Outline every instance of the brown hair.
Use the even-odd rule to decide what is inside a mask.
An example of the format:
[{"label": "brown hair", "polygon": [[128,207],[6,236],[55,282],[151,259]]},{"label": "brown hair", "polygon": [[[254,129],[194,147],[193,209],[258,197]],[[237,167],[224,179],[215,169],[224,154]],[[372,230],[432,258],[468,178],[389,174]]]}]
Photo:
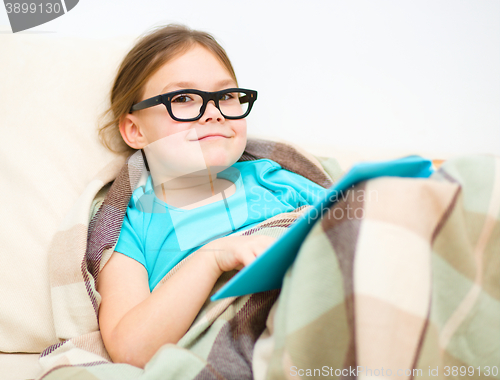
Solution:
[{"label": "brown hair", "polygon": [[109,121],[99,127],[99,137],[104,146],[116,153],[131,153],[136,151],[126,144],[123,140],[119,130],[119,123],[122,116],[128,113],[132,105],[142,100],[144,87],[150,77],[168,61],[181,53],[185,52],[195,44],[199,44],[214,54],[226,68],[233,79],[237,82],[233,67],[225,51],[209,33],[193,30],[181,25],[170,24],[166,26],[157,28],[142,37],[124,58],[116,75],[110,96],[110,107],[103,115],[103,117],[109,116]]}]

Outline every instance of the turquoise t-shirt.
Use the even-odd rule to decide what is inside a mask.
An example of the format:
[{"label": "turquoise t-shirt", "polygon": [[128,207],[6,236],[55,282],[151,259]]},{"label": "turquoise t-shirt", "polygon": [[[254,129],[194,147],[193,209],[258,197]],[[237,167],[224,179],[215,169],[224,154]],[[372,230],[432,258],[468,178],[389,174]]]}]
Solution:
[{"label": "turquoise t-shirt", "polygon": [[190,210],[172,207],[155,196],[150,175],[145,185],[134,190],[130,200],[115,250],[141,263],[147,269],[150,290],[154,289],[157,284],[173,267],[190,254],[214,239],[228,235],[236,231],[250,228],[254,225],[283,212],[290,212],[303,205],[311,205],[324,193],[325,189],[302,176],[284,169],[277,163],[268,159],[238,162],[216,175],[217,177],[227,179],[235,184],[236,190],[234,194],[222,200]]}]

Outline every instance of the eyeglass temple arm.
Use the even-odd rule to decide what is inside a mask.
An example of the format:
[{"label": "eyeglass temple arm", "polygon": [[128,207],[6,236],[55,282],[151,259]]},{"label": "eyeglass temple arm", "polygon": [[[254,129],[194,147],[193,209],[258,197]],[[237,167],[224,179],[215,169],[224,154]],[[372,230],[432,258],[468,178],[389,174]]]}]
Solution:
[{"label": "eyeglass temple arm", "polygon": [[131,107],[130,112],[136,111],[155,106],[162,103],[161,95],[157,96],[149,99],[147,99],[136,104]]},{"label": "eyeglass temple arm", "polygon": [[251,97],[254,100],[256,100],[256,95],[252,94],[245,94],[245,95],[239,98],[239,100],[240,104],[247,103],[249,103]]}]

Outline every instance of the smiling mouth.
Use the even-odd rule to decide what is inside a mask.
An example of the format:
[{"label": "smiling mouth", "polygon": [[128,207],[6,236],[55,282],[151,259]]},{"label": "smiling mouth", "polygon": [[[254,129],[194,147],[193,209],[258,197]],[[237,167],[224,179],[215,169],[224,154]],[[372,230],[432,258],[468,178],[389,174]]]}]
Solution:
[{"label": "smiling mouth", "polygon": [[208,136],[201,138],[198,140],[196,141],[203,141],[219,139],[226,138],[225,136],[219,135],[212,135]]}]

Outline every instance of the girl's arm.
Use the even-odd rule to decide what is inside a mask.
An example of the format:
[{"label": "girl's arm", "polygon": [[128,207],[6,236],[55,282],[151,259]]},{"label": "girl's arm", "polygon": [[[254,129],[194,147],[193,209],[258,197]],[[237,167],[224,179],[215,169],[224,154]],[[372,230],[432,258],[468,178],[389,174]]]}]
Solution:
[{"label": "girl's arm", "polygon": [[160,347],[167,343],[176,343],[188,330],[206,300],[219,276],[224,272],[247,265],[254,260],[256,256],[264,251],[275,239],[267,236],[229,236],[212,241],[194,253],[179,270],[154,293],[150,293],[149,288],[147,271],[140,263],[122,254],[115,252],[100,272],[97,289],[102,298],[99,313],[99,321],[101,333],[106,349],[114,362],[124,362],[143,368]]}]

